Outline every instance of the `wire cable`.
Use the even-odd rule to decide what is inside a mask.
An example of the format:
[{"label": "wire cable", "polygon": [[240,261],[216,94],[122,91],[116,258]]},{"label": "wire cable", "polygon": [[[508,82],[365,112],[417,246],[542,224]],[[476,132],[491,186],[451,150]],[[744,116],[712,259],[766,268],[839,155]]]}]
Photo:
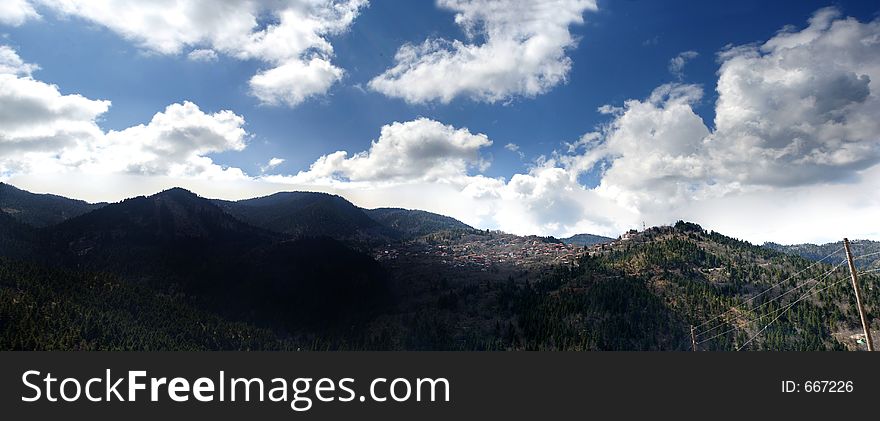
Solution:
[{"label": "wire cable", "polygon": [[[812,278],[801,284],[781,294],[772,300],[766,302],[752,309],[753,312],[767,306],[777,299],[794,291],[804,287],[812,282],[814,286],[811,290],[817,285],[826,279],[835,271],[841,267],[847,261],[844,259],[841,263],[836,266],[819,277]],[[750,318],[746,323],[753,323],[765,317],[771,317],[779,313],[779,312],[786,307],[780,307],[780,308],[764,315],[756,315]],[[711,337],[697,342],[698,345],[712,340],[716,338],[739,329],[737,326],[732,328]],[[700,334],[704,334],[725,325],[723,323]]]},{"label": "wire cable", "polygon": [[803,295],[797,300],[783,308],[781,312],[772,320],[746,342],[741,346],[736,351],[740,351],[753,341],[755,339],[763,333],[766,329],[780,318],[790,309],[795,305],[804,299],[817,293],[822,292],[831,288],[847,280],[844,279],[836,282],[823,289],[811,293],[812,290],[819,286],[819,284],[817,284],[809,291]]},{"label": "wire cable", "polygon": [[[765,294],[774,288],[796,277],[838,253],[844,250],[844,246],[823,258],[813,263],[800,271],[777,283],[772,285],[760,293],[744,301],[742,304],[748,303]],[[735,309],[734,307],[696,326],[695,329],[703,326],[721,317]]]},{"label": "wire cable", "polygon": [[[762,304],[751,309],[753,311],[760,309],[767,306],[773,302],[795,291],[800,289],[809,284],[813,281],[818,282],[825,279],[832,273],[844,265],[848,261],[844,259],[841,262],[828,271],[818,277],[813,277],[802,283],[784,292]],[[697,336],[704,335],[725,325],[723,320],[722,323],[711,328],[694,335]]]},{"label": "wire cable", "polygon": [[876,252],[874,252],[858,256],[856,256],[852,259],[857,260],[864,258],[880,255],[880,251]]}]

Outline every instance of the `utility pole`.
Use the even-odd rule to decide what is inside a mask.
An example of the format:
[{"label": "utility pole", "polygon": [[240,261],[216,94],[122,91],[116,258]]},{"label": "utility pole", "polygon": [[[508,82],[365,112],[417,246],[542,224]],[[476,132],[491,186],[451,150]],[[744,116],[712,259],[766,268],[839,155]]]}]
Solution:
[{"label": "utility pole", "polygon": [[855,267],[850,247],[849,239],[845,238],[844,241],[844,245],[852,280],[852,284],[855,292],[856,302],[864,332],[868,351],[874,351],[873,342],[870,329],[862,302],[860,289],[858,284],[857,271]]},{"label": "utility pole", "polygon": [[696,352],[697,350],[697,345],[695,337],[695,332],[694,334],[695,329],[693,325],[690,326],[690,331],[692,342],[692,351]]}]

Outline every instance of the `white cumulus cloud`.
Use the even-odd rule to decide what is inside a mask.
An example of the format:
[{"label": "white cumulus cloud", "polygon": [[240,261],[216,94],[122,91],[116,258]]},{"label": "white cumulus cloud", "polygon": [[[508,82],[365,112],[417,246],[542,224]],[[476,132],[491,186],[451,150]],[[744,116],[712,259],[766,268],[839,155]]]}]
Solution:
[{"label": "white cumulus cloud", "polygon": [[388,96],[401,98],[412,103],[422,103],[436,101],[447,103],[460,96],[486,102],[505,101],[517,96],[532,97],[542,94],[565,81],[573,63],[566,52],[577,44],[569,29],[570,25],[583,23],[583,12],[597,9],[595,0],[438,0],[438,6],[456,12],[455,21],[466,33],[469,41],[429,39],[420,44],[404,44],[396,53],[394,66],[370,81],[369,87]]},{"label": "white cumulus cloud", "polygon": [[36,19],[40,17],[28,0],[3,0],[0,4],[0,24],[4,24],[14,26],[18,26],[31,19]]},{"label": "white cumulus cloud", "polygon": [[470,169],[483,170],[489,164],[480,156],[480,149],[493,144],[484,134],[474,134],[465,128],[455,128],[430,119],[421,118],[407,122],[396,122],[382,127],[379,138],[372,142],[369,150],[349,155],[347,151],[339,151],[321,157],[310,166],[309,170],[297,174],[292,181],[297,182],[354,182],[385,183],[427,181],[454,181],[467,176]]},{"label": "white cumulus cloud", "polygon": [[[720,65],[713,130],[692,108],[702,99],[702,87],[695,85],[669,84],[658,87],[647,99],[626,101],[622,107],[602,107],[613,119],[583,145],[587,151],[559,159],[563,166],[578,173],[591,170],[600,162],[607,161],[596,192],[642,214],[649,222],[660,223],[684,216],[729,227],[724,221],[750,219],[739,231],[752,229],[748,237],[766,239],[767,230],[791,226],[776,215],[768,216],[767,208],[792,209],[794,202],[814,208],[822,203],[814,197],[831,197],[841,200],[832,187],[869,194],[875,183],[869,180],[880,162],[880,95],[876,83],[880,78],[880,20],[864,23],[852,18],[843,18],[835,7],[818,10],[803,30],[788,27],[763,44],[728,47],[719,54]],[[835,227],[826,221],[811,226],[827,239],[833,239]],[[804,233],[791,229],[777,238],[796,238]],[[875,222],[862,220],[865,226],[880,230]]]},{"label": "white cumulus cloud", "polygon": [[246,132],[243,128],[244,119],[231,111],[226,110],[211,114],[204,113],[198,106],[190,102],[169,105],[164,111],[155,114],[149,123],[136,126],[120,131],[111,131],[106,134],[106,145],[94,156],[99,172],[120,172],[153,175],[167,175],[177,177],[192,177],[235,178],[244,176],[240,169],[223,169],[205,155],[227,151],[242,151],[245,147]]},{"label": "white cumulus cloud", "polygon": [[31,76],[32,72],[38,70],[40,66],[33,64],[24,62],[13,48],[5,45],[0,45],[0,74],[7,74],[23,76]]},{"label": "white cumulus cloud", "polygon": [[[762,44],[726,47],[720,54],[714,120],[710,125],[695,110],[704,100],[703,86],[674,82],[657,87],[646,97],[599,108],[609,121],[533,164],[527,171],[507,177],[488,177],[485,151],[493,142],[488,135],[425,118],[388,124],[359,151],[339,151],[322,156],[300,174],[247,177],[238,169],[220,167],[207,155],[245,147],[243,120],[232,112],[204,113],[193,104],[174,104],[146,124],[118,132],[102,132],[95,121],[109,108],[109,102],[60,93],[57,87],[32,79],[18,57],[3,59],[9,70],[0,76],[0,175],[26,174],[41,168],[92,168],[93,172],[151,174],[213,178],[227,177],[254,183],[253,190],[262,194],[291,189],[323,190],[340,194],[363,206],[406,206],[451,215],[473,225],[522,234],[567,235],[584,232],[614,236],[630,228],[689,219],[716,230],[753,241],[812,242],[837,241],[841,236],[880,238],[880,118],[880,20],[860,22],[832,8],[817,11],[804,28],[787,27]],[[486,2],[459,3],[460,24],[485,41],[477,49],[491,43],[475,11]],[[581,180],[586,173],[598,184],[587,188]],[[475,93],[454,89],[455,95]],[[458,78],[446,78],[457,87]],[[423,98],[438,98],[435,92]]]},{"label": "white cumulus cloud", "polygon": [[[244,119],[230,111],[207,114],[190,102],[169,105],[165,110],[156,114],[149,123],[117,131],[104,132],[96,121],[110,108],[110,101],[94,100],[75,94],[62,94],[57,86],[34,79],[24,71],[15,68],[0,73],[0,177],[6,178],[21,174],[81,172],[95,174],[134,174],[213,178],[245,178],[244,172],[236,168],[223,168],[206,155],[219,152],[244,149],[247,134],[243,128]],[[7,47],[0,47],[5,62],[17,63],[17,67],[30,66],[20,60],[15,52]]]},{"label": "white cumulus cloud", "polygon": [[308,98],[325,92],[343,76],[343,70],[333,65],[327,60],[315,57],[307,62],[296,60],[292,60],[279,66],[259,73],[252,78],[250,82],[252,93],[264,103],[270,105],[288,104],[292,106],[300,103]]},{"label": "white cumulus cloud", "polygon": [[32,0],[65,16],[74,16],[104,26],[150,51],[171,55],[189,51],[188,57],[195,60],[213,60],[217,52],[242,60],[259,60],[267,66],[250,80],[251,93],[266,104],[296,106],[310,97],[326,93],[342,76],[343,70],[331,63],[333,48],[327,37],[346,32],[368,0],[223,0],[172,0],[154,1],[120,0],[95,1],[89,0]]},{"label": "white cumulus cloud", "polygon": [[716,131],[707,143],[715,160],[723,164],[723,177],[740,183],[773,186],[790,186],[843,181],[860,171],[880,162],[880,121],[877,117],[880,113],[880,19],[864,24],[852,18],[841,18],[838,9],[828,8],[817,11],[804,30],[786,29],[762,45],[730,48],[720,54],[721,66],[717,88],[718,94],[715,123]]},{"label": "white cumulus cloud", "polygon": [[[510,180],[488,177],[482,174],[489,164],[480,152],[494,143],[487,136],[425,118],[395,123],[384,126],[378,139],[372,142],[368,150],[352,154],[342,151],[323,156],[314,162],[309,169],[292,176],[275,175],[262,178],[270,182],[331,191],[382,206],[410,206],[450,215],[477,226],[497,228],[520,234],[573,232],[580,230],[610,235],[616,233],[633,220],[630,211],[578,184],[576,173],[558,167],[553,159],[540,162],[524,174],[515,174]],[[376,202],[382,198],[388,202]]]}]

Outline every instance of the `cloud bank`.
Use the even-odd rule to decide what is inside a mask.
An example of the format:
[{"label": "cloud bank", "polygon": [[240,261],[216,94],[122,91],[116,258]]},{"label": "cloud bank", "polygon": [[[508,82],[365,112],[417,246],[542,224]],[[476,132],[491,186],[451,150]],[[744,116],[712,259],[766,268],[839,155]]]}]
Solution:
[{"label": "cloud bank", "polygon": [[[657,87],[645,97],[599,108],[609,120],[578,140],[533,161],[527,171],[507,177],[488,177],[489,149],[496,142],[488,135],[427,118],[386,124],[361,151],[339,151],[322,156],[300,173],[250,176],[239,169],[219,166],[208,155],[247,147],[243,119],[230,111],[205,113],[192,103],[172,104],[147,123],[118,132],[101,130],[96,123],[111,103],[61,93],[58,88],[32,78],[37,68],[22,61],[11,49],[0,49],[0,171],[7,178],[41,172],[85,171],[100,174],[138,174],[187,180],[222,179],[251,184],[251,191],[305,189],[337,192],[364,206],[405,206],[448,214],[476,226],[522,234],[569,235],[582,232],[611,235],[639,226],[669,223],[681,218],[754,241],[834,241],[845,235],[880,239],[880,118],[880,20],[864,22],[842,16],[836,8],[819,9],[804,28],[786,27],[764,43],[726,47],[716,55],[719,67],[713,122],[706,122],[694,109],[704,101],[704,87],[675,81]],[[482,2],[443,2],[450,7],[458,7],[460,24],[478,34],[495,24],[481,20]],[[523,92],[489,83],[499,99]],[[580,181],[584,175],[593,175],[599,181],[589,188]],[[572,8],[567,22],[574,22],[584,9]],[[281,163],[282,157],[269,161],[263,172]],[[450,49],[438,56],[440,64],[457,49]],[[423,99],[444,97],[429,89]],[[458,87],[453,95],[475,95]]]},{"label": "cloud bank", "polygon": [[[658,87],[647,97],[599,109],[610,116],[608,123],[548,157],[537,160],[527,173],[514,175],[508,179],[471,174],[458,167],[444,174],[443,180],[457,187],[467,207],[483,217],[477,222],[515,232],[567,235],[586,230],[605,234],[641,224],[665,224],[680,218],[692,219],[754,239],[772,239],[768,231],[785,240],[833,239],[846,233],[831,220],[816,221],[817,209],[850,209],[854,219],[862,215],[860,233],[880,234],[880,226],[862,210],[880,211],[875,198],[880,159],[880,98],[876,84],[880,77],[880,20],[866,23],[843,17],[836,8],[818,10],[802,30],[787,27],[762,44],[729,46],[717,54],[719,65],[714,124],[708,124],[693,109],[704,100],[702,86],[673,82]],[[586,173],[598,173],[600,181],[595,188],[587,188],[577,180]],[[380,151],[370,150],[368,157],[381,162]],[[683,54],[678,72],[692,54]],[[827,205],[828,197],[845,205]],[[850,198],[838,192],[861,192]],[[327,164],[325,156],[315,166]]]},{"label": "cloud bank", "polygon": [[76,172],[91,174],[133,174],[222,179],[245,178],[244,172],[235,168],[222,168],[205,155],[226,151],[244,150],[247,134],[243,128],[244,119],[230,111],[207,114],[190,102],[169,105],[166,109],[155,114],[150,122],[120,131],[103,131],[98,124],[99,117],[108,111],[111,105],[110,101],[90,99],[76,94],[62,94],[57,86],[34,79],[30,73],[38,67],[22,61],[14,50],[6,46],[0,46],[0,177],[7,178],[16,174],[66,174]]}]

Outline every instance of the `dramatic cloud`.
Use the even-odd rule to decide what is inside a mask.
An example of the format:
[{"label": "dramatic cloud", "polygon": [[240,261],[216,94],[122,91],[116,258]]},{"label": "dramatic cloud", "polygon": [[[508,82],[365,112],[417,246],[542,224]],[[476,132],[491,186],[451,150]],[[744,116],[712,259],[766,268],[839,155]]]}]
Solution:
[{"label": "dramatic cloud", "polygon": [[802,31],[784,30],[762,45],[730,47],[718,55],[721,63],[717,88],[718,96],[715,112],[715,130],[711,133],[691,106],[702,97],[702,89],[695,85],[663,85],[644,101],[630,100],[621,109],[603,108],[616,118],[605,128],[605,143],[588,157],[593,160],[603,151],[615,159],[601,182],[605,189],[647,196],[659,191],[663,200],[695,197],[709,190],[721,192],[753,187],[786,187],[851,181],[860,171],[880,163],[880,97],[874,81],[880,80],[880,21],[863,24],[853,19],[840,19],[838,10],[832,8],[819,10]]},{"label": "dramatic cloud", "polygon": [[604,110],[612,113],[616,117],[606,128],[604,143],[596,149],[565,161],[576,171],[589,171],[601,159],[609,159],[612,163],[605,173],[597,190],[625,205],[638,209],[654,209],[647,204],[677,204],[684,200],[692,198],[712,182],[712,164],[708,162],[703,154],[703,141],[710,134],[702,119],[691,108],[692,104],[702,98],[702,92],[698,87],[691,85],[673,85],[660,86],[644,101],[633,100],[627,101],[621,110]]},{"label": "dramatic cloud", "polygon": [[369,83],[369,87],[388,96],[401,98],[412,103],[438,101],[447,103],[459,95],[486,102],[504,101],[516,96],[533,97],[544,93],[565,81],[573,62],[565,53],[577,43],[569,30],[570,25],[583,23],[583,12],[596,9],[596,2],[591,0],[438,0],[439,6],[456,12],[455,21],[466,32],[468,43],[457,40],[429,39],[418,45],[404,44],[395,55],[395,65]]},{"label": "dramatic cloud", "polygon": [[[880,134],[880,89],[880,20],[865,23],[842,17],[834,8],[817,11],[804,29],[787,27],[762,44],[728,47],[720,52],[714,123],[708,125],[695,110],[704,100],[704,87],[675,81],[658,87],[646,97],[599,108],[609,120],[591,132],[530,163],[528,170],[508,177],[486,176],[488,161],[483,151],[493,145],[490,136],[425,118],[385,125],[375,140],[352,152],[339,151],[320,157],[305,172],[248,177],[240,169],[217,166],[207,154],[244,149],[246,137],[242,118],[229,111],[207,114],[191,103],[173,104],[146,124],[117,132],[104,133],[95,122],[111,104],[59,92],[58,88],[28,76],[36,70],[5,48],[0,53],[0,171],[0,176],[70,168],[97,174],[149,174],[156,178],[173,175],[185,185],[201,178],[231,178],[248,184],[247,192],[267,193],[295,189],[328,191],[342,195],[363,206],[406,206],[451,215],[480,228],[496,228],[519,234],[569,235],[584,232],[615,236],[626,229],[673,222],[680,218],[754,241],[834,241],[845,235],[880,237]],[[434,58],[443,65],[466,48],[485,49],[493,44],[490,27],[498,25],[477,13],[486,2],[443,2],[460,13],[459,23],[485,43],[446,48]],[[488,101],[525,93],[504,84],[486,84],[488,91],[466,90],[465,77],[445,77],[450,98],[460,94]],[[419,101],[444,98],[440,90],[417,90]],[[418,69],[429,69],[427,55],[414,58]],[[281,163],[274,158],[262,167],[264,173]],[[217,192],[219,183],[201,185],[206,191]],[[422,70],[427,83],[433,73]],[[568,22],[581,18],[579,9]],[[459,75],[473,74],[455,67]],[[528,16],[520,10],[510,16]],[[518,153],[515,144],[505,148]]]},{"label": "dramatic cloud", "polygon": [[121,0],[98,1],[86,0],[33,0],[64,15],[78,17],[102,25],[139,44],[142,48],[161,54],[179,54],[190,48],[189,58],[196,60],[212,60],[220,53],[243,60],[258,60],[270,66],[254,76],[250,82],[252,93],[265,104],[295,106],[312,96],[324,94],[342,77],[343,71],[331,63],[334,49],[326,37],[345,32],[366,4],[367,0],[295,0],[289,1],[267,0],[262,1],[248,0],[175,0],[153,1]]},{"label": "dramatic cloud", "polygon": [[26,20],[39,18],[38,14],[27,0],[3,0],[0,4],[0,24],[5,24],[15,26],[22,25]]},{"label": "dramatic cloud", "polygon": [[695,58],[699,55],[696,51],[685,51],[680,53],[676,56],[671,59],[669,64],[668,69],[670,73],[680,80],[683,79],[684,75],[683,71],[685,66],[687,62]]},{"label": "dramatic cloud", "polygon": [[104,132],[97,124],[98,119],[111,105],[109,101],[93,100],[75,94],[63,95],[57,87],[32,78],[28,73],[37,67],[22,62],[14,50],[0,45],[0,56],[3,62],[15,64],[0,66],[0,177],[6,178],[19,174],[60,173],[75,171],[96,174],[135,174],[214,178],[244,178],[243,171],[233,168],[223,168],[213,163],[208,154],[231,150],[242,150],[245,146],[244,120],[230,111],[207,114],[191,103],[173,104],[154,116],[149,123],[118,131]]},{"label": "dramatic cloud", "polygon": [[[393,180],[399,191],[406,190],[409,203],[421,201],[421,207],[452,214],[478,226],[498,228],[511,232],[563,235],[585,232],[613,235],[642,224],[666,224],[682,218],[753,240],[804,241],[836,240],[847,232],[873,236],[880,232],[875,216],[880,210],[880,199],[874,198],[880,178],[880,110],[875,82],[880,76],[880,25],[841,18],[835,9],[818,10],[805,30],[786,29],[763,44],[727,48],[721,52],[714,130],[693,109],[704,99],[702,86],[670,82],[655,89],[647,98],[599,108],[610,117],[609,122],[546,158],[538,159],[527,172],[504,179],[469,173],[460,166],[432,179],[443,183],[426,184],[420,173],[405,170],[394,176],[357,176],[345,166],[357,162],[407,162],[381,158],[406,156],[372,148],[353,159],[344,153],[326,156],[314,165],[312,171],[326,176],[341,168],[333,187],[343,190],[376,188],[376,180]],[[597,174],[598,186],[587,188],[578,180],[585,174]],[[847,215],[831,222],[827,215]],[[682,63],[693,54],[682,54]],[[384,189],[383,194],[401,200]],[[516,152],[515,144],[506,148]]]},{"label": "dramatic cloud", "polygon": [[801,31],[785,30],[762,45],[731,48],[719,54],[722,61],[717,89],[719,97],[716,108],[715,133],[707,142],[713,158],[723,164],[721,177],[741,183],[774,186],[788,186],[844,181],[858,172],[880,162],[880,87],[880,19],[864,24],[852,18],[841,19],[837,8],[819,10],[810,20],[809,26]]},{"label": "dramatic cloud", "polygon": [[[719,220],[718,216],[743,211],[743,206],[725,206],[724,203],[755,203],[759,198],[783,206],[776,198],[797,198],[806,203],[810,189],[827,190],[826,186],[847,184],[866,185],[867,170],[880,164],[880,97],[875,81],[880,80],[880,22],[861,23],[852,18],[842,19],[835,8],[818,10],[801,32],[788,28],[761,45],[730,47],[719,54],[720,65],[713,132],[692,109],[702,96],[701,86],[670,84],[659,87],[646,100],[629,100],[620,108],[604,107],[600,110],[613,116],[610,123],[570,147],[569,155],[559,158],[562,166],[577,173],[588,172],[603,163],[600,185],[594,191],[644,215],[649,222],[660,223],[689,214],[698,220]],[[693,209],[710,209],[717,214],[694,214]]]}]

